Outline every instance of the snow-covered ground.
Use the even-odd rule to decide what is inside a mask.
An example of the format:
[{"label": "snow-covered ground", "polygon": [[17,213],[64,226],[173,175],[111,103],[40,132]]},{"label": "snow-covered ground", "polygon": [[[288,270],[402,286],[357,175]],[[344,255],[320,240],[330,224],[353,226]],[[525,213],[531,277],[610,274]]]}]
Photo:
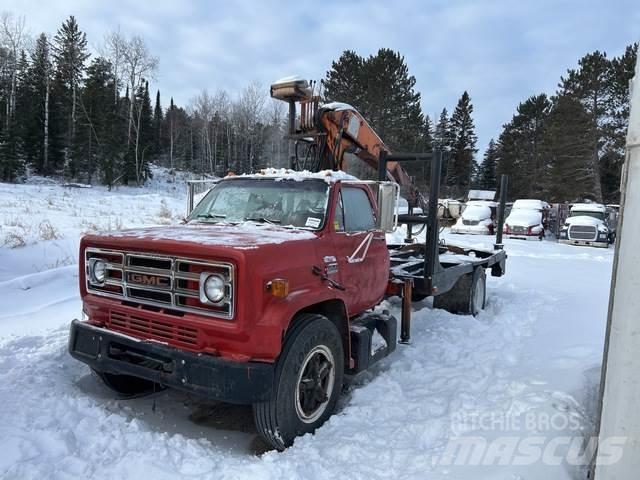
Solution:
[{"label": "snow-covered ground", "polygon": [[[98,383],[86,366],[70,358],[66,351],[68,323],[80,315],[76,261],[79,236],[87,231],[176,223],[185,212],[184,185],[163,175],[146,188],[122,188],[109,192],[102,188],[65,188],[55,185],[0,185],[0,246],[0,282],[0,478],[311,478],[548,479],[576,478],[585,472],[563,460],[571,442],[590,432],[602,352],[613,251],[540,242],[506,241],[507,275],[499,279],[488,277],[488,308],[476,318],[431,309],[430,300],[415,304],[412,344],[400,347],[371,371],[353,380],[341,399],[338,413],[314,435],[306,435],[283,453],[266,451],[253,426],[250,407],[216,404],[174,391],[163,391],[141,399],[119,400]],[[491,238],[444,235],[449,240],[490,246]],[[387,304],[399,317],[399,303],[392,298]],[[12,249],[13,242],[26,244]]]}]

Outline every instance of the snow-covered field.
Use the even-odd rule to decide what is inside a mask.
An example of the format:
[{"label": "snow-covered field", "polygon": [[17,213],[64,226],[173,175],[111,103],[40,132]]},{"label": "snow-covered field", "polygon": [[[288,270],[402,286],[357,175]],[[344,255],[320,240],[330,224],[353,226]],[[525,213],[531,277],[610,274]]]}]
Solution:
[{"label": "snow-covered field", "polygon": [[[339,412],[313,436],[308,434],[283,453],[267,451],[253,428],[250,408],[211,403],[171,390],[132,400],[118,400],[91,376],[87,367],[69,357],[66,351],[68,323],[80,315],[76,261],[79,237],[83,232],[177,222],[185,212],[184,185],[165,176],[143,189],[64,188],[53,184],[29,185],[0,185],[0,304],[0,478],[304,478],[553,479],[576,478],[585,472],[564,460],[571,443],[590,433],[602,351],[613,250],[583,248],[544,242],[507,241],[507,276],[488,279],[488,307],[477,319],[432,309],[429,300],[415,305],[412,344],[398,347],[394,354],[351,383],[340,400]],[[449,239],[490,246],[491,238],[444,235]],[[399,304],[391,299],[389,306],[399,317]],[[472,440],[472,455],[459,453]]]}]

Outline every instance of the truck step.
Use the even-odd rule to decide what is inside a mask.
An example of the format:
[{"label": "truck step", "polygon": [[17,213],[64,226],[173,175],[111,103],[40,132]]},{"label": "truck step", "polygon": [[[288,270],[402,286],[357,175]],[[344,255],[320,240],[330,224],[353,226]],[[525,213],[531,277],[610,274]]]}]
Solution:
[{"label": "truck step", "polygon": [[395,350],[397,342],[397,319],[393,316],[387,313],[368,312],[355,318],[350,324],[351,353],[352,357],[355,362],[353,368],[347,370],[347,374],[354,375],[367,369],[381,359],[389,355]]}]

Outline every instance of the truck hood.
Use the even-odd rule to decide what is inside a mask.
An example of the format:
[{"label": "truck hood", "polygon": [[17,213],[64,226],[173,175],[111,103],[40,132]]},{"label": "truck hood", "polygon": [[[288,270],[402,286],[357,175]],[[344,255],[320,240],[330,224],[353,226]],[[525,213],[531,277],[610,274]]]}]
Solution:
[{"label": "truck hood", "polygon": [[582,216],[573,216],[566,219],[565,223],[570,225],[593,226],[604,226],[604,222],[602,220],[589,216],[586,215]]},{"label": "truck hood", "polygon": [[214,224],[191,224],[163,227],[155,227],[106,232],[97,235],[101,240],[112,239],[117,239],[118,243],[129,240],[152,242],[183,242],[206,246],[213,246],[244,250],[254,249],[264,246],[313,239],[317,237],[312,231],[291,229],[275,226],[246,222],[236,225]]},{"label": "truck hood", "polygon": [[536,226],[541,224],[542,216],[540,212],[536,210],[522,209],[513,209],[510,214],[505,221],[506,224],[510,226],[520,226],[525,227]]}]

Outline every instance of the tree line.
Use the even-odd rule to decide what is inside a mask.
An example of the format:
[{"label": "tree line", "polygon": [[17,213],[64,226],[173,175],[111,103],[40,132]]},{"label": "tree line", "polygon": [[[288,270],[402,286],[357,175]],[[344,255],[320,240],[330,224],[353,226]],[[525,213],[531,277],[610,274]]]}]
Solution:
[{"label": "tree line", "polygon": [[608,58],[606,53],[597,51],[587,54],[579,60],[577,68],[570,69],[560,80],[556,93],[550,97],[543,93],[531,96],[519,104],[513,117],[503,128],[497,140],[491,140],[479,169],[478,182],[482,186],[495,185],[498,174],[510,175],[509,198],[540,198],[554,202],[588,200],[617,204],[620,196],[620,175],[624,158],[625,140],[629,117],[629,83],[634,73],[638,47],[637,43],[628,46],[620,57]]},{"label": "tree line", "polygon": [[[162,99],[160,91],[150,92],[149,84],[160,65],[141,37],[116,30],[106,35],[96,55],[88,51],[86,38],[73,15],[66,19],[51,39],[45,32],[33,39],[26,34],[25,20],[4,12],[0,17],[0,181],[18,181],[28,175],[52,175],[74,181],[140,185],[151,175],[149,163],[217,175],[250,172],[268,166],[289,166],[293,147],[283,138],[287,129],[284,103],[267,99],[267,89],[257,83],[248,84],[235,98],[224,90],[202,91],[183,106]],[[423,152],[437,147],[445,153],[441,176],[441,196],[462,198],[470,187],[496,189],[500,173],[510,175],[509,198],[533,197],[556,201],[587,199],[616,202],[619,197],[619,183],[629,111],[629,85],[637,56],[638,44],[632,44],[617,58],[598,51],[585,55],[574,69],[569,69],[552,97],[542,93],[523,100],[496,140],[492,139],[479,162],[471,96],[463,91],[451,114],[445,107],[434,120],[421,108],[421,94],[415,89],[416,80],[401,54],[384,47],[366,58],[348,49],[333,63],[321,81],[322,100],[348,102],[360,111],[388,146],[395,152]],[[429,166],[422,162],[409,162],[405,167],[422,190],[427,189]]]},{"label": "tree line", "polygon": [[[445,152],[441,175],[441,193],[445,196],[463,196],[476,179],[478,166],[475,160],[477,137],[472,116],[473,108],[469,94],[465,91],[461,96],[452,114],[443,109],[436,125],[422,109],[420,93],[415,90],[416,78],[410,74],[404,58],[400,53],[382,48],[375,54],[365,58],[350,50],[345,51],[332,65],[322,82],[324,100],[347,102],[356,108],[367,120],[385,143],[392,151],[409,153],[428,151],[435,147]],[[408,162],[404,167],[421,190],[427,190],[429,165],[423,162]]]},{"label": "tree line", "polygon": [[235,99],[222,89],[211,95],[205,89],[182,108],[171,99],[164,108],[159,90],[152,103],[149,85],[159,67],[159,61],[150,51],[142,38],[136,35],[129,36],[118,30],[107,34],[97,56],[91,55],[87,47],[87,39],[73,16],[66,19],[52,38],[43,32],[34,39],[26,35],[25,20],[4,12],[0,18],[0,181],[18,181],[30,174],[61,177],[71,181],[100,182],[110,186],[117,184],[142,184],[150,175],[150,162],[200,173],[225,174],[230,170],[248,172],[266,166],[285,166],[289,157],[288,145],[284,140],[284,108],[276,102],[268,103],[263,88],[258,84],[251,84]]}]

